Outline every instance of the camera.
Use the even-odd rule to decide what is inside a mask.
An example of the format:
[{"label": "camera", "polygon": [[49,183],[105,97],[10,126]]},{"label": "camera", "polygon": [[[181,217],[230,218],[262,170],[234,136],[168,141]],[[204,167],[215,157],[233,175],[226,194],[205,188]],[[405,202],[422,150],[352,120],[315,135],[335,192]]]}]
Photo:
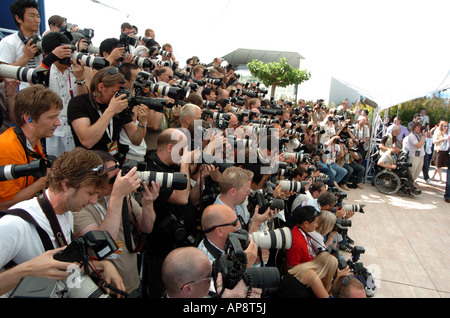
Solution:
[{"label": "camera", "polygon": [[73,58],[77,63],[79,59],[83,62],[85,66],[95,69],[95,70],[99,70],[108,66],[109,66],[109,62],[104,58],[93,55],[82,53],[72,52],[71,56],[72,60]]},{"label": "camera", "polygon": [[228,128],[229,122],[231,116],[230,114],[215,112],[210,110],[204,109],[203,109],[201,117],[205,121],[208,117],[213,119],[217,128],[221,130]]},{"label": "camera", "polygon": [[[137,171],[140,179],[144,181],[149,185],[153,181],[158,182],[161,188],[172,188],[176,190],[183,190],[187,188],[187,182],[188,182],[186,174],[178,172],[171,173],[167,172],[147,171]],[[122,167],[122,175],[126,175],[133,167],[138,167],[138,161],[131,159],[127,159],[124,163]]]},{"label": "camera", "polygon": [[148,108],[158,112],[163,112],[168,105],[168,99],[160,98],[151,98],[149,97],[132,95],[130,91],[124,86],[121,86],[118,92],[116,93],[116,97],[125,94],[128,101],[128,108],[121,112],[118,116],[122,117],[133,116],[132,110],[134,106],[142,104],[146,105]]},{"label": "camera", "polygon": [[151,93],[157,93],[163,96],[166,96],[175,100],[175,101],[182,100],[189,95],[190,91],[190,87],[186,87],[168,86],[156,84],[150,81],[151,74],[144,71],[140,71],[137,75],[133,83],[133,88],[137,96],[145,96]]},{"label": "camera", "polygon": [[8,65],[4,64],[0,64],[0,76],[2,77],[16,79],[23,82],[27,82],[35,84],[40,84],[47,85],[46,74],[45,76],[46,69],[39,69],[24,67]]},{"label": "camera", "polygon": [[304,192],[305,190],[305,186],[309,184],[309,182],[307,181],[295,181],[285,180],[281,180],[278,182],[282,185],[281,186],[282,191],[297,192],[297,193]]},{"label": "camera", "polygon": [[260,191],[256,191],[248,196],[248,210],[251,216],[254,214],[256,206],[260,207],[259,208],[258,213],[263,215],[269,207],[271,210],[278,209],[282,210],[284,207],[284,201],[280,199],[274,199],[271,191],[265,194]]},{"label": "camera", "polygon": [[273,249],[271,248],[280,249],[290,249],[292,246],[292,232],[288,227],[278,228],[278,229],[263,231],[257,231],[249,234],[250,238],[254,241],[257,246],[263,249]]},{"label": "camera", "polygon": [[361,254],[365,253],[364,247],[360,246],[353,246],[351,254],[352,254],[352,258],[346,261],[342,254],[334,247],[331,245],[324,250],[335,256],[338,260],[338,268],[341,270],[349,266],[349,267],[355,278],[359,280],[363,284],[365,288],[365,292],[367,297],[374,297],[376,287],[373,278],[372,274],[365,268],[362,262],[358,262]]},{"label": "camera", "polygon": [[277,288],[280,283],[280,274],[277,267],[255,267],[247,268],[247,257],[244,251],[248,246],[250,242],[250,237],[246,231],[241,231],[236,233],[230,233],[228,236],[224,251],[226,252],[213,262],[212,269],[212,276],[216,281],[219,271],[222,275],[223,281],[223,287],[229,289],[233,289],[242,278],[251,292],[253,288],[269,289],[267,288]]},{"label": "camera", "polygon": [[[64,281],[59,281],[35,277],[25,277],[19,284],[10,296],[12,298],[107,298],[111,297],[103,291],[88,275],[88,264],[90,257],[89,252],[95,255],[99,260],[103,260],[116,251],[118,247],[111,235],[106,231],[90,231],[84,235],[73,240],[64,250],[60,251],[54,255],[54,259],[64,262],[73,262],[80,263],[84,269],[84,273],[80,273],[80,276],[75,279],[77,286],[73,286],[74,281],[67,281],[71,278],[70,276]],[[107,287],[114,289],[112,285]]]},{"label": "camera", "polygon": [[[42,54],[42,38],[40,35],[36,34],[33,35],[27,38],[24,38],[23,35],[21,35],[23,43],[26,45],[31,40],[30,46],[31,45],[36,45],[38,49],[36,53],[35,52],[35,56]],[[19,33],[21,34],[20,31]]]},{"label": "camera", "polygon": [[352,211],[356,212],[365,213],[363,209],[365,205],[366,204],[358,204],[360,205],[353,204],[349,204],[347,205],[343,205],[344,208],[348,211]]},{"label": "camera", "polygon": [[5,165],[0,167],[0,181],[4,181],[16,179],[21,177],[32,176],[38,178],[46,176],[47,172],[47,163],[45,159],[40,159],[38,160],[34,160],[27,164],[18,165],[14,164]]},{"label": "camera", "polygon": [[290,152],[286,152],[284,153],[285,159],[287,159],[294,160],[296,163],[301,162],[305,162],[309,160],[310,160],[310,154],[304,153],[295,152],[291,153]]}]

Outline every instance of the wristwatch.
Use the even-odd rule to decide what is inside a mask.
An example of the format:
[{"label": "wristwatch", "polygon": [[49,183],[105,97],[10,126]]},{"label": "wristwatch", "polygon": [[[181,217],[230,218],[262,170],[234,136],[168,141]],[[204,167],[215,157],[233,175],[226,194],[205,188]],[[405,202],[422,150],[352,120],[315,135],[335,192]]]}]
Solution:
[{"label": "wristwatch", "polygon": [[147,127],[147,122],[143,124],[139,123],[138,122],[138,127],[145,128]]},{"label": "wristwatch", "polygon": [[79,81],[75,80],[75,84],[80,85],[84,85],[86,83],[86,79],[81,80],[83,81]]}]

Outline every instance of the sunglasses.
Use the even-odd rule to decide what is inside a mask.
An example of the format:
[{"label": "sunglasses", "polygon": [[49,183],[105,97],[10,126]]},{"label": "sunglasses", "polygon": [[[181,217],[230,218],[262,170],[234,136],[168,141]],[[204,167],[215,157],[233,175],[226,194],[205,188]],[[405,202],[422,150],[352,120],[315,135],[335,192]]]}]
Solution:
[{"label": "sunglasses", "polygon": [[115,163],[115,165],[111,167],[107,168],[105,164],[100,165],[95,168],[89,169],[90,172],[97,172],[98,175],[102,174],[104,171],[109,172],[114,170],[119,167],[118,163]]},{"label": "sunglasses", "polygon": [[202,232],[207,233],[211,232],[217,228],[227,226],[231,226],[236,227],[239,220],[237,219],[231,223],[227,223],[214,226],[213,226],[210,228]]},{"label": "sunglasses", "polygon": [[109,68],[102,76],[101,75],[99,79],[99,83],[101,82],[103,78],[107,75],[115,75],[119,73],[119,72],[118,68],[114,67]]}]

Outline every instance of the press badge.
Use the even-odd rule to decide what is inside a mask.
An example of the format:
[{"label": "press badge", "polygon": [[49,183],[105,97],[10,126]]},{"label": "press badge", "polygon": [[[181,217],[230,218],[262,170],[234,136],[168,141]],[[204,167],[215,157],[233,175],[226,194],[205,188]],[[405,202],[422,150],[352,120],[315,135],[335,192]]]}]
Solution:
[{"label": "press badge", "polygon": [[114,141],[112,142],[107,145],[108,151],[111,155],[114,155],[118,153],[118,142],[116,141]]}]

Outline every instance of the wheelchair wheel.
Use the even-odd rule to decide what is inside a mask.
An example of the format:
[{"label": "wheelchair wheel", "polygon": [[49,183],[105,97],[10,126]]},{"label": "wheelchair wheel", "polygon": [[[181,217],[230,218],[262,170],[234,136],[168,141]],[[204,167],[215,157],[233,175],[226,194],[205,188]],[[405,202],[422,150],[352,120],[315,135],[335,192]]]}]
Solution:
[{"label": "wheelchair wheel", "polygon": [[379,191],[384,194],[392,194],[397,193],[401,186],[401,181],[399,177],[394,172],[387,170],[383,170],[376,174],[374,178],[374,184],[378,191]]}]

